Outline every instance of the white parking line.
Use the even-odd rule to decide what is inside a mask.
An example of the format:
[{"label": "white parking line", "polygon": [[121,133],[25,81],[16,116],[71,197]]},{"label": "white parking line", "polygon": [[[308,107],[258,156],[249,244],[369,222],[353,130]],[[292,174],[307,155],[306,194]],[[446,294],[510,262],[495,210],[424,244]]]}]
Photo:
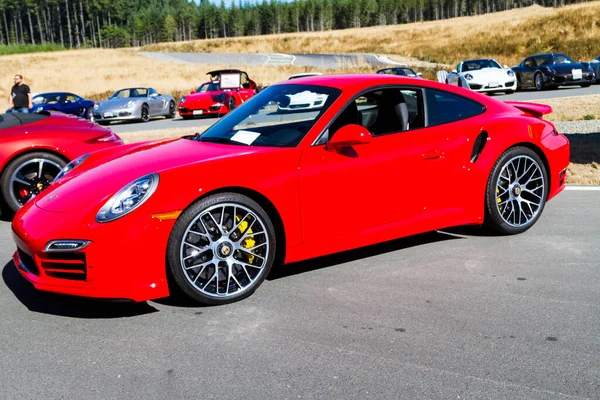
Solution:
[{"label": "white parking line", "polygon": [[600,191],[600,186],[596,186],[590,185],[591,186],[573,185],[567,185],[564,190],[579,191]]}]

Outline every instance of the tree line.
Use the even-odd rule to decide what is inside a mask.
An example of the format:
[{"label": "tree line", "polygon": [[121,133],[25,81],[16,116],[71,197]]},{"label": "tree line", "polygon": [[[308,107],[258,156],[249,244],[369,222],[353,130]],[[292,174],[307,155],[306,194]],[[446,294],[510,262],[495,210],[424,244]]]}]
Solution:
[{"label": "tree line", "polygon": [[46,44],[57,44],[68,48],[141,46],[154,43],[209,38],[220,38],[280,33],[318,31],[415,22],[481,14],[537,4],[556,7],[582,0],[328,0],[296,0],[289,2],[277,0],[265,0],[261,2],[237,1],[227,7],[223,1],[219,4],[204,0],[197,3],[186,0],[0,0],[1,20],[0,43],[7,45]]}]

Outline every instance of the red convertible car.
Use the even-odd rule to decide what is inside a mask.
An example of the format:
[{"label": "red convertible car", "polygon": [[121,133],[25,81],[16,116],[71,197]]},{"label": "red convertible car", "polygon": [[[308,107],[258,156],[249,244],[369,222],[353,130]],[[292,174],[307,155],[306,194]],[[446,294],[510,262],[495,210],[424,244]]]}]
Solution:
[{"label": "red convertible car", "polygon": [[[221,304],[242,299],[256,290],[272,267],[432,230],[464,224],[486,224],[500,232],[513,235],[527,230],[540,218],[546,202],[564,189],[570,149],[568,140],[540,116],[551,111],[551,107],[525,103],[508,104],[468,90],[434,82],[389,75],[350,75],[303,78],[271,86],[199,135],[122,146],[93,153],[18,212],[12,224],[17,249],[13,259],[21,273],[40,290],[103,298],[123,298],[141,301],[169,295],[169,280],[196,301],[206,304]],[[323,98],[322,105],[289,112],[289,102],[300,93]]]},{"label": "red convertible car", "polygon": [[72,160],[92,151],[122,144],[122,140],[108,129],[100,127],[83,119],[60,113],[41,112],[34,114],[4,114],[0,116],[0,203],[9,213],[16,212],[20,207],[47,187],[65,166]]},{"label": "red convertible car", "polygon": [[221,116],[226,114],[234,109],[255,95],[257,88],[256,83],[249,78],[246,72],[238,70],[232,69],[228,70],[209,71],[210,81],[203,84],[189,95],[181,97],[178,108],[180,116],[185,119],[189,119],[195,116],[206,115]]}]

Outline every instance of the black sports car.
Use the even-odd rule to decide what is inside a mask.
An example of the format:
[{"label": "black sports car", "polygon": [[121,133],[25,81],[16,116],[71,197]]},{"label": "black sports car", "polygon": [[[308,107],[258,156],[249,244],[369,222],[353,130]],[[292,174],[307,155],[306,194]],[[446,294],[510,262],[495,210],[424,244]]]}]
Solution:
[{"label": "black sports car", "polygon": [[550,87],[554,88],[565,85],[579,85],[583,87],[587,87],[594,83],[596,78],[595,73],[589,63],[585,62],[575,62],[566,55],[559,53],[551,53],[549,54],[540,54],[528,57],[522,61],[520,65],[512,68],[517,76],[518,88],[533,88],[537,90],[543,90]]},{"label": "black sports car", "polygon": [[391,68],[387,68],[378,70],[376,73],[379,74],[385,74],[394,75],[405,76],[409,77],[422,78],[422,73],[418,73],[416,72],[412,69],[408,67],[393,67]]}]

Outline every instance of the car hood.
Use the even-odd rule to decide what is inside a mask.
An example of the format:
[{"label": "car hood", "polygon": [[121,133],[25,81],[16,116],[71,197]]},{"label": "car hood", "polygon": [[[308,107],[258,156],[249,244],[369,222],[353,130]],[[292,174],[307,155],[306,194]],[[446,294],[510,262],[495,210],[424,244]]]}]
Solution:
[{"label": "car hood", "polygon": [[128,103],[133,100],[139,101],[143,101],[143,99],[141,98],[119,98],[115,99],[111,99],[98,102],[97,104],[99,108],[104,108],[111,107],[109,108],[120,107],[125,105]]},{"label": "car hood", "polygon": [[209,103],[212,104],[216,102],[223,101],[227,94],[225,91],[215,91],[211,92],[195,93],[193,94],[185,95],[185,101],[181,104]]},{"label": "car hood", "polygon": [[581,72],[587,72],[588,70],[587,66],[585,66],[581,63],[562,63],[558,64],[550,65],[548,67],[554,69],[557,73],[562,74],[571,74],[573,69],[579,69],[583,71]]},{"label": "car hood", "polygon": [[200,142],[187,139],[170,139],[116,147],[102,151],[100,156],[95,152],[79,167],[73,171],[74,176],[68,176],[53,185],[36,198],[35,202],[38,207],[51,212],[68,212],[85,205],[92,206],[103,203],[127,184],[147,174],[164,172],[176,168],[192,164],[197,164],[230,158],[242,157],[261,152],[277,151],[277,148],[254,147]]},{"label": "car hood", "polygon": [[507,75],[508,70],[504,69],[494,68],[483,68],[483,69],[471,71],[462,72],[461,75],[464,76],[467,74],[471,74],[474,80],[487,80],[494,79],[503,80],[507,78],[513,78]]}]

